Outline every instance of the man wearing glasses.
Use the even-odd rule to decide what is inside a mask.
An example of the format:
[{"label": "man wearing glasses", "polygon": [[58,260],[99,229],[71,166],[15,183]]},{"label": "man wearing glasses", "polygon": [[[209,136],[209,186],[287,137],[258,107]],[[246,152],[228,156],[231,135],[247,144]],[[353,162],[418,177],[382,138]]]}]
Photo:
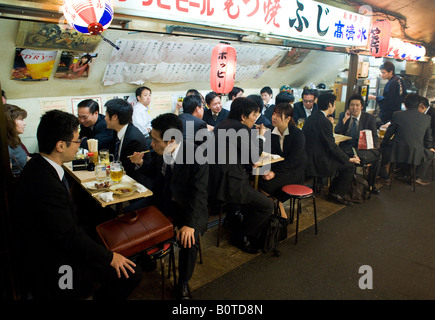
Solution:
[{"label": "man wearing glasses", "polygon": [[315,102],[318,96],[318,91],[315,89],[304,89],[302,93],[302,101],[300,101],[294,104],[294,112],[293,119],[297,124],[299,119],[305,119],[305,120],[314,112],[318,110],[318,106]]},{"label": "man wearing glasses", "polygon": [[108,299],[112,300],[125,299],[140,282],[141,272],[132,261],[119,254],[110,251],[92,239],[77,223],[76,206],[69,192],[69,185],[62,164],[73,160],[81,141],[78,132],[79,121],[74,115],[58,110],[52,110],[43,115],[37,130],[38,145],[40,154],[32,158],[26,165],[18,181],[14,215],[15,229],[17,236],[21,261],[17,265],[22,266],[20,272],[22,276],[23,294],[31,294],[34,300],[84,299],[90,293],[95,280],[103,284],[94,295],[94,299]]}]

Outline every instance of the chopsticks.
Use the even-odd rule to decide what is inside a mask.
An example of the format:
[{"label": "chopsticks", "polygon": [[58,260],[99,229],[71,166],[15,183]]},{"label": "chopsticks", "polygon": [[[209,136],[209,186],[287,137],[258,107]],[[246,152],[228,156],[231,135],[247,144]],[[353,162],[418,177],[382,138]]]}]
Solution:
[{"label": "chopsticks", "polygon": [[[140,152],[141,154],[145,154],[146,153],[151,152],[151,149],[148,150]],[[129,158],[133,156],[134,155],[131,155],[129,156],[126,157]]]}]

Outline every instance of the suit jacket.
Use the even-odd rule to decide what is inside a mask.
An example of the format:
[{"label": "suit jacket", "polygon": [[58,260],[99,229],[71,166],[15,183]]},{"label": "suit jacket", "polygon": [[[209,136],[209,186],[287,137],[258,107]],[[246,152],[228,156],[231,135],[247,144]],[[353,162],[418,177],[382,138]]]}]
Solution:
[{"label": "suit jacket", "polygon": [[[119,160],[121,161],[125,171],[130,177],[135,178],[136,165],[131,162],[128,156],[132,155],[135,151],[137,152],[149,150],[144,137],[140,130],[131,123],[130,122],[126,130],[121,148]],[[149,153],[143,155],[144,162],[150,161],[150,157]],[[118,139],[115,131],[115,141],[119,140]],[[115,151],[115,146],[112,146],[113,154]]]},{"label": "suit jacket", "polygon": [[307,171],[308,176],[330,177],[334,175],[339,165],[349,163],[349,158],[346,154],[334,141],[332,123],[326,117],[322,111],[318,110],[306,119],[303,129],[306,139],[305,143],[308,160]]},{"label": "suit jacket", "polygon": [[283,146],[283,151],[281,149],[278,135],[271,133],[271,150],[272,154],[278,154],[285,159],[279,162],[273,163],[271,166],[271,170],[278,174],[300,175],[304,176],[305,170],[307,163],[307,157],[305,149],[305,138],[304,134],[300,129],[293,125],[288,126],[289,134],[284,137]]},{"label": "suit jacket", "polygon": [[[377,148],[378,142],[377,130],[376,123],[376,118],[372,115],[364,111],[361,111],[360,119],[358,123],[358,137],[360,131],[368,129],[372,131],[372,135],[374,147]],[[345,111],[339,114],[339,118],[334,130],[335,133],[350,136],[349,130],[349,126],[351,122],[352,118],[351,116],[343,125],[343,119],[345,115]],[[342,142],[341,142],[339,146],[344,149],[348,149],[352,147],[358,149],[358,139],[354,139]]]},{"label": "suit jacket", "polygon": [[255,124],[261,125],[262,124],[266,127],[270,129],[273,129],[273,126],[270,120],[267,119],[264,115],[260,115],[256,121]]},{"label": "suit jacket", "polygon": [[207,108],[204,112],[203,119],[206,123],[214,127],[219,123],[225,119],[226,119],[229,113],[229,111],[225,109],[222,109],[219,114],[216,120],[213,119],[213,117],[211,109]]},{"label": "suit jacket", "polygon": [[143,174],[155,180],[153,195],[157,206],[167,215],[174,217],[175,223],[178,227],[188,226],[198,230],[201,234],[205,232],[208,220],[207,193],[209,174],[209,168],[208,163],[203,164],[199,164],[195,161],[186,161],[191,160],[187,156],[191,157],[195,154],[197,146],[189,142],[183,141],[181,145],[175,161],[170,182],[170,189],[172,194],[172,198],[176,204],[176,208],[175,212],[165,212],[166,205],[168,201],[163,192],[164,188],[165,178],[162,172],[163,164],[163,157],[153,153],[151,162],[142,166],[139,171]]},{"label": "suit jacket", "polygon": [[385,133],[381,146],[386,161],[412,164],[419,165],[423,162],[433,157],[433,153],[429,149],[432,145],[432,139],[430,123],[431,119],[426,115],[421,113],[416,109],[393,112],[392,120]]},{"label": "suit jacket", "polygon": [[[209,195],[215,200],[224,201],[237,204],[246,204],[250,203],[255,193],[249,191],[254,190],[250,182],[251,164],[256,162],[263,149],[263,141],[257,138],[258,146],[257,152],[251,152],[252,145],[251,142],[255,144],[255,140],[251,139],[251,129],[237,120],[231,119],[226,119],[216,126],[214,130],[215,137],[214,142],[215,157],[215,164],[210,164],[210,184]],[[248,142],[243,139],[237,138],[232,135],[229,137],[222,135],[222,131],[230,129],[234,129],[237,133],[242,134],[249,139]],[[226,151],[226,159],[222,159],[222,153],[224,147]],[[249,163],[243,163],[243,160],[248,160]],[[245,156],[251,159],[241,159]],[[252,153],[256,153],[251,160]],[[220,135],[217,130],[222,130]]]},{"label": "suit jacket", "polygon": [[[179,118],[182,120],[183,124],[183,139],[196,144],[201,144],[203,140],[199,141],[195,141],[195,136],[198,130],[202,129],[206,129],[207,131],[207,123],[203,120],[196,117],[191,114],[185,113],[179,115]],[[188,133],[187,128],[187,124],[188,122],[191,126],[193,123],[193,132],[190,130]]]},{"label": "suit jacket", "polygon": [[264,117],[271,122],[272,120],[272,116],[275,108],[275,104],[273,104],[269,106],[264,112]]},{"label": "suit jacket", "polygon": [[[293,107],[294,109],[293,120],[297,123],[299,119],[300,118],[304,118],[305,120],[308,118],[305,110],[302,101],[298,101],[300,102],[294,103]],[[314,103],[311,115],[312,114],[318,110],[318,107],[316,103]]]},{"label": "suit jacket", "polygon": [[97,121],[94,126],[93,129],[80,125],[80,138],[84,138],[80,146],[82,148],[88,149],[87,139],[98,139],[98,150],[106,149],[110,149],[113,143],[114,130],[108,129],[106,124],[105,117],[99,113]]},{"label": "suit jacket", "polygon": [[75,205],[65,184],[60,180],[59,176],[53,166],[41,156],[37,155],[30,160],[25,167],[18,182],[17,189],[16,209],[17,226],[16,230],[20,236],[20,255],[24,259],[26,268],[25,272],[42,288],[49,290],[47,282],[56,287],[60,278],[59,267],[63,265],[70,265],[74,272],[74,277],[78,276],[78,268],[84,264],[88,266],[95,263],[101,265],[109,265],[113,257],[113,253],[91,239],[77,224],[75,210]]}]

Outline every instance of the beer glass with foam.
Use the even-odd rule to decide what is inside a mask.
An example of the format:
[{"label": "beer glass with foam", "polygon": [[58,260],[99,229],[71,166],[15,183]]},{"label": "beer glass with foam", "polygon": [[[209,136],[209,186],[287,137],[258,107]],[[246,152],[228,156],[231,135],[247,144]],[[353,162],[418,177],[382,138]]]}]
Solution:
[{"label": "beer glass with foam", "polygon": [[110,174],[111,180],[115,183],[119,183],[122,179],[124,173],[124,169],[122,166],[122,165],[121,161],[114,161],[110,163]]}]

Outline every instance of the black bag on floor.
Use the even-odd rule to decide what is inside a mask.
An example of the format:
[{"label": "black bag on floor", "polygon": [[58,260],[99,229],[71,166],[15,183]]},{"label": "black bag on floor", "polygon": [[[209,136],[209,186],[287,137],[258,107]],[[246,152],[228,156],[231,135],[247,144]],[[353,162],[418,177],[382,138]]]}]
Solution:
[{"label": "black bag on floor", "polygon": [[282,233],[283,226],[281,223],[280,218],[272,214],[267,221],[264,228],[260,238],[260,249],[265,253],[272,251],[274,256],[279,256],[280,254],[278,248],[280,240],[280,236]]},{"label": "black bag on floor", "polygon": [[356,203],[362,203],[368,200],[371,196],[370,189],[369,185],[366,179],[365,179],[361,176],[355,174],[352,181],[351,186],[348,192],[342,197],[347,201],[353,202]]}]

